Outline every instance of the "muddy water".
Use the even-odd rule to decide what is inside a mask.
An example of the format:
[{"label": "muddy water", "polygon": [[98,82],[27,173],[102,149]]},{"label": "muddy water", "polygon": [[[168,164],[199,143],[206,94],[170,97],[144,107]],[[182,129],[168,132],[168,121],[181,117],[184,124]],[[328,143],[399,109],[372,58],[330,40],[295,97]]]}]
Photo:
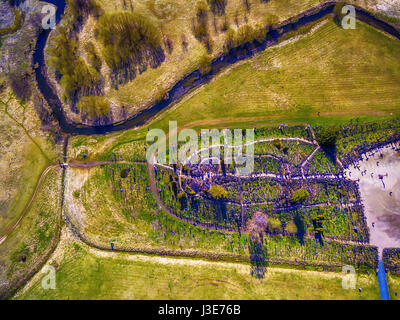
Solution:
[{"label": "muddy water", "polygon": [[395,149],[391,146],[367,154],[363,156],[363,160],[358,163],[356,167],[351,166],[346,172],[347,177],[353,180],[359,180],[360,191],[363,204],[365,208],[365,213],[370,233],[370,240],[371,244],[378,246],[381,254],[384,247],[400,247],[400,154],[398,150],[400,145],[396,144]]}]

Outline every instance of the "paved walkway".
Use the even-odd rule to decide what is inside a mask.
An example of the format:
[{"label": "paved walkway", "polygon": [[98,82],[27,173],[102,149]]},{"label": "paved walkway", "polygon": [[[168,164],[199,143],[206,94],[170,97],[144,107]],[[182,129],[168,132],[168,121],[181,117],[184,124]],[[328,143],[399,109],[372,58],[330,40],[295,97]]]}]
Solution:
[{"label": "paved walkway", "polygon": [[381,300],[390,300],[389,295],[387,283],[386,274],[382,260],[379,260],[378,267],[378,278]]}]

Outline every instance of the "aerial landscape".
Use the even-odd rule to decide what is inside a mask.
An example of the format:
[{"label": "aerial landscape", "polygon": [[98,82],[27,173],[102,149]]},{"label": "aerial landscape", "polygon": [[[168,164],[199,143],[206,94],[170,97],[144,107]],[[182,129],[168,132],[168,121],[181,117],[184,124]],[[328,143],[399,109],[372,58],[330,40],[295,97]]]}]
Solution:
[{"label": "aerial landscape", "polygon": [[[400,300],[400,0],[351,0],[347,1],[293,0],[0,0],[0,300]],[[219,312],[231,315],[241,311],[234,306]],[[157,314],[179,314],[166,308]]]}]

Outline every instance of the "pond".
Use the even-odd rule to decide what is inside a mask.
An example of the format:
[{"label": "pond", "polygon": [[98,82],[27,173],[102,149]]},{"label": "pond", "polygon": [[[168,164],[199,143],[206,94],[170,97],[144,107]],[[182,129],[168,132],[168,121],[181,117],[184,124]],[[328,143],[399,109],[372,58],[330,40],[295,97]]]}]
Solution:
[{"label": "pond", "polygon": [[400,150],[400,144],[396,142],[396,145],[390,145],[381,149],[373,151],[364,155],[362,161],[346,170],[346,176],[353,180],[359,180],[360,191],[362,202],[365,208],[365,214],[370,232],[370,244],[378,246],[381,255],[384,248],[391,247],[400,247]]}]

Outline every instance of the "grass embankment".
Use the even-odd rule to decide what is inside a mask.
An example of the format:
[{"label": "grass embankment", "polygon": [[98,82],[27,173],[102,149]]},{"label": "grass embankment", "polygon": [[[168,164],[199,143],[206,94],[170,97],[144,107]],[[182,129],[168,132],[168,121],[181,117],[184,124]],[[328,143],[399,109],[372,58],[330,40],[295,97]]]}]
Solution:
[{"label": "grass embankment", "polygon": [[74,242],[67,245],[61,258],[50,259],[49,264],[57,264],[56,281],[56,290],[43,290],[41,286],[41,275],[34,278],[29,287],[19,295],[16,299],[379,299],[379,293],[376,278],[372,276],[360,275],[357,280],[357,288],[363,288],[361,293],[357,290],[343,290],[342,285],[343,273],[330,273],[268,268],[266,276],[263,280],[258,280],[250,276],[250,266],[241,264],[208,262],[199,260],[162,258],[147,256],[141,256],[117,253],[105,253],[90,249],[83,245]]},{"label": "grass embankment", "polygon": [[216,119],[237,121],[253,118],[254,120],[269,119],[273,123],[280,121],[318,123],[365,116],[383,116],[399,112],[400,100],[400,62],[397,58],[400,54],[400,41],[391,38],[367,25],[359,22],[355,30],[346,30],[338,28],[331,20],[311,35],[281,47],[268,49],[249,61],[218,77],[215,81],[206,85],[194,95],[159,117],[161,118],[151,126],[165,128],[169,119],[177,120],[180,125],[190,123],[198,125],[216,122]]},{"label": "grass embankment", "polygon": [[41,266],[58,241],[58,228],[60,227],[61,207],[61,172],[59,168],[54,168],[48,175],[39,189],[38,196],[34,201],[29,211],[19,225],[6,239],[0,246],[0,288],[0,298],[6,297],[18,287],[24,283],[33,271],[37,271]]},{"label": "grass embankment", "polygon": [[0,171],[1,175],[0,190],[0,237],[19,217],[29,202],[33,194],[40,176],[47,166],[55,161],[55,152],[54,147],[51,142],[40,130],[40,121],[35,112],[31,103],[24,103],[14,98],[14,95],[2,95],[0,98],[0,111],[1,115],[0,126],[0,135],[2,142],[0,149],[1,153],[0,160]]}]

